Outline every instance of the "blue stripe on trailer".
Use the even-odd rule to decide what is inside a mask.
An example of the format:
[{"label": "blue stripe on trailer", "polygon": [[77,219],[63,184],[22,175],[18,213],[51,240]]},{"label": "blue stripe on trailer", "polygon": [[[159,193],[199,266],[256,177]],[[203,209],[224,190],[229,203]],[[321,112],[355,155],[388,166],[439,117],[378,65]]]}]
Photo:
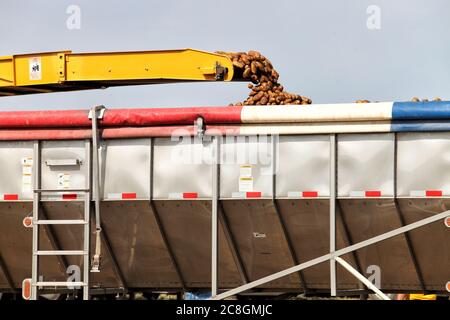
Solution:
[{"label": "blue stripe on trailer", "polygon": [[394,102],[392,112],[392,120],[417,120],[422,119],[422,120],[445,119],[450,119],[450,101],[433,101],[429,102]]},{"label": "blue stripe on trailer", "polygon": [[450,120],[445,121],[393,121],[391,124],[391,132],[413,132],[436,131],[450,131]]}]

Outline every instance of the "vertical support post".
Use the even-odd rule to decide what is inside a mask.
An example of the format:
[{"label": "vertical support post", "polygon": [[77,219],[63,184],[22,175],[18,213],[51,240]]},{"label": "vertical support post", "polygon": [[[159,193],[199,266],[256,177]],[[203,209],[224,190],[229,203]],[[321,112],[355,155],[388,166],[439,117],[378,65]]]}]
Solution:
[{"label": "vertical support post", "polygon": [[212,243],[211,250],[211,296],[214,297],[217,295],[218,291],[218,215],[219,193],[219,173],[220,151],[220,142],[221,136],[214,136],[213,143],[213,148],[212,189],[212,214],[211,245]]},{"label": "vertical support post", "polygon": [[35,223],[39,219],[39,215],[40,193],[35,190],[40,189],[41,183],[40,170],[41,172],[40,149],[40,145],[39,141],[34,141],[33,148],[33,217],[32,240],[32,270],[31,293],[31,300],[37,300],[37,287],[39,268],[39,258],[37,254],[38,249],[39,245],[39,224]]},{"label": "vertical support post", "polygon": [[[330,224],[330,254],[334,253],[336,249],[336,135],[331,133],[330,138]],[[336,296],[336,261],[333,255],[330,259],[330,282],[331,296]]]},{"label": "vertical support post", "polygon": [[93,194],[95,214],[96,232],[96,238],[95,251],[93,259],[92,268],[91,272],[100,272],[101,241],[101,232],[100,209],[100,198],[99,175],[99,165],[98,146],[99,142],[98,131],[98,114],[101,110],[106,108],[103,106],[96,106],[91,109],[92,133],[93,150],[92,154],[93,164],[93,177],[92,181],[93,187]]},{"label": "vertical support post", "polygon": [[[84,219],[85,223],[83,227],[84,228],[83,237],[83,243],[84,241],[83,250],[84,251],[83,258],[83,284],[84,282],[83,291],[83,300],[89,300],[89,278],[90,258],[89,254],[90,244],[90,199],[91,181],[90,177],[91,167],[91,144],[89,140],[85,140],[85,164],[86,162],[85,186],[87,191],[84,194]],[[98,152],[95,149],[94,152]]]}]

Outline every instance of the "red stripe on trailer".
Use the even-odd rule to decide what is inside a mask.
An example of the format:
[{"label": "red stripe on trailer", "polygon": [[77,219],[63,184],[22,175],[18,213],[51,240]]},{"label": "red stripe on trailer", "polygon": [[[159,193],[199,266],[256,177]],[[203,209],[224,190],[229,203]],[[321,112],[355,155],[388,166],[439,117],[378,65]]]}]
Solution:
[{"label": "red stripe on trailer", "polygon": [[137,197],[136,193],[122,193],[122,199],[136,199]]},{"label": "red stripe on trailer", "polygon": [[[225,107],[200,107],[178,108],[158,108],[136,109],[106,109],[103,119],[99,120],[99,127],[122,126],[144,126],[167,125],[192,125],[198,117],[202,117],[206,123],[211,124],[241,123],[241,116],[242,106],[227,106]],[[46,110],[44,111],[11,111],[1,112],[0,123],[0,128],[57,128],[91,127],[92,123],[88,117],[89,110]]]},{"label": "red stripe on trailer", "polygon": [[102,129],[101,136],[104,139],[131,138],[155,137],[190,136],[195,135],[195,130],[193,125],[186,125],[184,126],[166,126],[144,127],[131,127],[109,128]]},{"label": "red stripe on trailer", "polygon": [[425,196],[430,197],[438,197],[442,196],[442,191],[440,190],[426,190],[425,192]]},{"label": "red stripe on trailer", "polygon": [[0,130],[0,140],[6,141],[17,140],[66,140],[87,139],[91,138],[91,130],[87,129],[73,129],[69,130],[65,129],[21,129],[23,130],[17,129],[16,130],[10,129]]},{"label": "red stripe on trailer", "polygon": [[77,194],[63,194],[62,197],[63,200],[76,200],[77,198]]},{"label": "red stripe on trailer", "polygon": [[365,197],[380,197],[381,195],[381,191],[378,191],[372,190],[370,191],[365,191]]},{"label": "red stripe on trailer", "polygon": [[185,192],[187,193],[183,193],[183,198],[186,199],[193,199],[198,198],[198,193],[192,192]]},{"label": "red stripe on trailer", "polygon": [[14,200],[18,200],[19,199],[18,194],[4,194],[3,196],[3,200],[8,201]]},{"label": "red stripe on trailer", "polygon": [[[100,130],[100,136],[104,139],[139,138],[153,137],[192,136],[196,134],[195,129],[193,125],[185,125],[181,126],[165,126],[143,127],[115,127],[105,128]],[[91,138],[91,129],[4,129],[0,131],[0,140],[6,141],[21,140],[72,140],[87,139]],[[240,133],[240,126],[213,126],[207,126],[206,134],[211,135],[235,135]]]},{"label": "red stripe on trailer", "polygon": [[246,192],[246,198],[260,198],[261,196],[261,192]]},{"label": "red stripe on trailer", "polygon": [[302,192],[302,197],[318,197],[318,192],[316,191],[306,191]]}]

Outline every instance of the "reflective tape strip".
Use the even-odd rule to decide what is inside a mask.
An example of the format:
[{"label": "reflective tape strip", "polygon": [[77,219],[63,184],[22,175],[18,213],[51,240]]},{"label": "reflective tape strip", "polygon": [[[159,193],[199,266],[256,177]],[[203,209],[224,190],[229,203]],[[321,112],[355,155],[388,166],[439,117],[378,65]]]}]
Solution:
[{"label": "reflective tape strip", "polygon": [[260,192],[233,192],[232,194],[232,198],[239,198],[243,199],[252,198],[260,198],[262,197],[262,193]]},{"label": "reflective tape strip", "polygon": [[365,191],[365,197],[381,197],[381,191],[375,190],[377,191],[372,190],[370,191]]},{"label": "reflective tape strip", "polygon": [[410,191],[410,196],[415,197],[441,197],[443,194],[442,190],[412,190],[414,191]]},{"label": "reflective tape strip", "polygon": [[369,197],[381,197],[382,195],[381,191],[377,190],[368,190],[366,191],[350,191],[350,197],[371,198]]},{"label": "reflective tape strip", "polygon": [[291,191],[287,193],[288,198],[314,198],[319,196],[319,193],[316,191]]},{"label": "reflective tape strip", "polygon": [[132,199],[136,199],[137,197],[136,193],[109,193],[107,197],[108,200],[121,200]]},{"label": "reflective tape strip", "polygon": [[58,194],[54,194],[50,193],[52,194],[46,194],[42,196],[43,199],[48,200],[77,200],[78,198],[78,194],[74,193]]},{"label": "reflective tape strip", "polygon": [[122,199],[136,199],[137,197],[136,193],[122,193]]},{"label": "reflective tape strip", "polygon": [[169,199],[194,199],[198,198],[198,193],[194,192],[186,192],[184,193],[169,193]]},{"label": "reflective tape strip", "polygon": [[192,192],[186,192],[188,193],[183,193],[183,198],[186,199],[193,199],[198,198],[198,193]]},{"label": "reflective tape strip", "polygon": [[442,191],[438,190],[426,190],[426,196],[428,197],[432,197],[437,196],[439,197],[443,195]]},{"label": "reflective tape strip", "polygon": [[10,201],[19,200],[19,198],[18,194],[2,194],[0,195],[0,199],[1,199],[5,201]]},{"label": "reflective tape strip", "polygon": [[261,192],[246,192],[246,198],[260,198],[261,196]]},{"label": "reflective tape strip", "polygon": [[76,200],[78,196],[76,195],[78,194],[62,194],[61,197],[63,200]]}]

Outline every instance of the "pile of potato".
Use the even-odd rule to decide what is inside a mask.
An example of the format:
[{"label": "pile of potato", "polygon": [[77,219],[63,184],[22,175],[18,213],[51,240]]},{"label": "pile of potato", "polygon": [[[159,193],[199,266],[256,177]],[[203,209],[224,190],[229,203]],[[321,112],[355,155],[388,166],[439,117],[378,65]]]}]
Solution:
[{"label": "pile of potato", "polygon": [[246,53],[242,52],[235,53],[229,52],[219,52],[217,53],[229,56],[233,62],[235,78],[247,80],[253,83],[247,86],[251,90],[248,98],[244,101],[229,105],[239,106],[244,105],[304,105],[312,103],[311,99],[303,96],[286,92],[283,87],[278,81],[279,75],[269,60],[257,51],[250,51]]},{"label": "pile of potato", "polygon": [[[413,97],[411,100],[411,102],[428,102],[429,100],[425,98],[425,99],[420,100],[418,97]],[[354,102],[359,103],[368,103],[371,101],[367,100],[357,100]],[[432,100],[433,101],[442,101],[442,99],[438,97],[437,97]]]},{"label": "pile of potato", "polygon": [[[430,100],[426,99],[427,98],[421,100],[417,97],[414,97],[410,100],[413,102],[418,102],[422,101],[423,102],[427,102]],[[442,99],[438,97],[437,97],[432,100],[433,101],[442,101]]]}]

